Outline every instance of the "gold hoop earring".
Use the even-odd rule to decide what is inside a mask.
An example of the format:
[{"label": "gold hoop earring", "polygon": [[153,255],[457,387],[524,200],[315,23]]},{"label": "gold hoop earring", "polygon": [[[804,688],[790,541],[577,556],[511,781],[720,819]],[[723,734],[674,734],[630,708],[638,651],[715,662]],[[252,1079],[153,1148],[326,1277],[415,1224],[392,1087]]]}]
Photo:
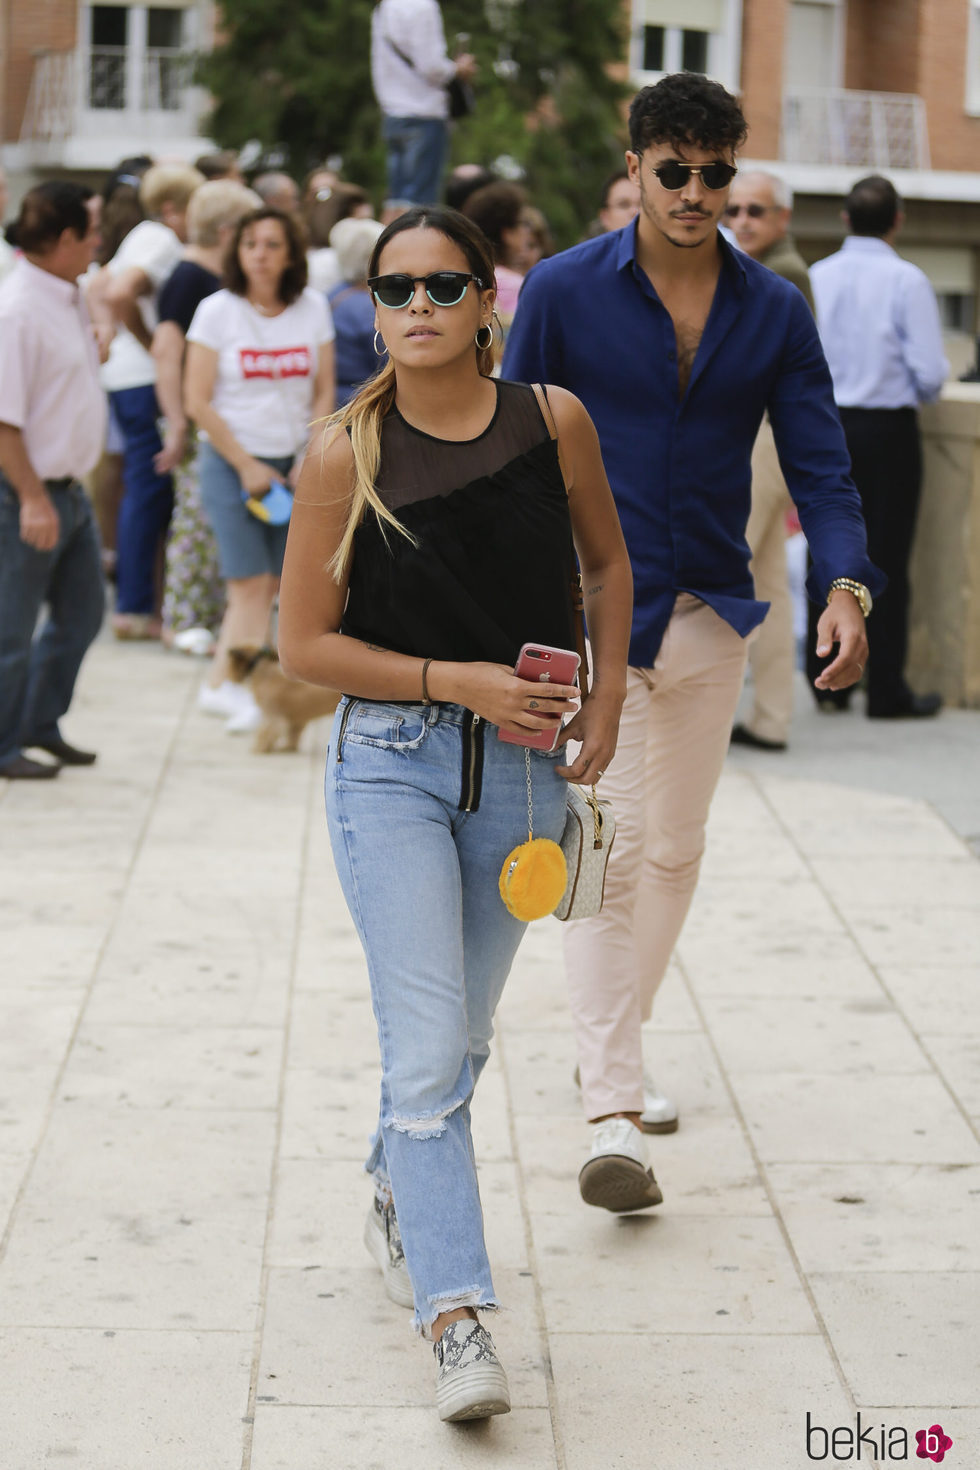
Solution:
[{"label": "gold hoop earring", "polygon": [[[487,351],[493,346],[494,338],[494,333],[492,325],[488,323],[484,323],[478,330],[475,336],[475,343],[480,351]],[[489,341],[483,344],[479,342],[480,333],[485,330],[489,332]]]},{"label": "gold hoop earring", "polygon": [[374,332],[374,350],[376,355],[380,358],[387,355],[387,348],[382,337],[381,341],[381,348],[378,347],[378,341],[381,335],[379,329]]}]

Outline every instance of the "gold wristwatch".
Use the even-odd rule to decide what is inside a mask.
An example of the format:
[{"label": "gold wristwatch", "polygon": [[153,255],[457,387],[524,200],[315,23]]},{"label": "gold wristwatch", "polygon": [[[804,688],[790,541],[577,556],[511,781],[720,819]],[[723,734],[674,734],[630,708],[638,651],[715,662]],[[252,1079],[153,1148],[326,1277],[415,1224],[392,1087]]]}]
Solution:
[{"label": "gold wristwatch", "polygon": [[857,600],[866,620],[872,610],[873,602],[869,589],[863,584],[848,577],[837,577],[830,582],[826,599],[829,605],[833,591],[841,589],[849,591]]}]

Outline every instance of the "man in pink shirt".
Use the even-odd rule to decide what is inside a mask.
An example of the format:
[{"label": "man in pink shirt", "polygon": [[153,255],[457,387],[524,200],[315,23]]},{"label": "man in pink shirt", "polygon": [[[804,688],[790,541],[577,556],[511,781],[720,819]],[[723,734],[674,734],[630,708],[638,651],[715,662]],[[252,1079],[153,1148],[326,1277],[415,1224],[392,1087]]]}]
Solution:
[{"label": "man in pink shirt", "polygon": [[[62,738],[58,723],[70,705],[81,660],[101,626],[105,607],[99,541],[92,510],[78,479],[95,467],[104,442],[107,404],[98,380],[99,362],[93,329],[76,281],[90,266],[98,241],[96,202],[90,188],[66,182],[41,184],[25,196],[13,231],[22,255],[0,288],[0,779],[42,779],[57,776],[62,764],[91,765],[96,755],[75,748]],[[35,747],[55,756],[55,763],[38,761],[24,752]],[[37,637],[33,636],[44,604],[49,614]]]}]

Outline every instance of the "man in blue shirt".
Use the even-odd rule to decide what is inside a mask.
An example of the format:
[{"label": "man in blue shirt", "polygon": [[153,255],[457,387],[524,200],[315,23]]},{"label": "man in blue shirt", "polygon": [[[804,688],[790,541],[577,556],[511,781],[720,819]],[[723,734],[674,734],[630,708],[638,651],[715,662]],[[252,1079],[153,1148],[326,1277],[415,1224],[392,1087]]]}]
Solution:
[{"label": "man in blue shirt", "polygon": [[863,608],[884,581],[867,558],[864,526],[822,350],[806,300],[791,284],[727,245],[717,232],[746,127],[738,102],[720,86],[697,74],[677,74],[639,92],[630,109],[629,174],[641,191],[638,220],[539,264],[525,282],[504,358],[504,377],[558,384],[578,394],[594,420],[632,561],[635,599],[628,688],[617,753],[603,787],[616,806],[618,827],[600,916],[566,926],[566,959],[586,1115],[594,1126],[592,1151],[578,1178],[583,1199],[618,1212],[660,1203],[642,1134],[676,1129],[677,1111],[644,1074],[640,1032],[684,921],[697,880],[710,801],[722,767],[745,664],[747,637],[765,616],[766,605],[755,601],[745,531],[750,505],[752,446],[767,409],[783,470],[813,552],[810,595],[826,606],[819,625],[822,651],[838,653],[819,678],[823,688],[842,689],[859,678],[866,656]]},{"label": "man in blue shirt", "polygon": [[[888,588],[869,625],[868,714],[872,719],[934,716],[942,706],[939,694],[916,695],[905,682],[909,590],[908,570],[921,485],[921,449],[917,417],[918,404],[936,399],[949,372],[935,294],[925,273],[898,255],[892,245],[902,222],[901,203],[892,183],[875,174],[855,183],[843,210],[852,232],[840,251],[814,265],[811,277],[818,323],[868,529],[869,554],[888,576]],[[844,705],[848,693],[820,694],[818,699]],[[811,673],[821,668],[810,649]]]}]

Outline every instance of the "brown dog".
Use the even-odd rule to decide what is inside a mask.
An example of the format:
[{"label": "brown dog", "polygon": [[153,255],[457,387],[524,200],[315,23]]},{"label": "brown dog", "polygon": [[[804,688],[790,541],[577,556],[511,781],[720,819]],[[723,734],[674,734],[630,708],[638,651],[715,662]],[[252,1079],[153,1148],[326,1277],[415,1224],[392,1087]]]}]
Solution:
[{"label": "brown dog", "polygon": [[305,724],[334,712],[340,699],[340,693],[288,679],[281,671],[277,654],[272,649],[246,645],[230,650],[228,655],[230,679],[234,682],[248,685],[264,717],[256,732],[252,749],[258,753],[270,753],[279,748],[288,751],[296,751]]}]

